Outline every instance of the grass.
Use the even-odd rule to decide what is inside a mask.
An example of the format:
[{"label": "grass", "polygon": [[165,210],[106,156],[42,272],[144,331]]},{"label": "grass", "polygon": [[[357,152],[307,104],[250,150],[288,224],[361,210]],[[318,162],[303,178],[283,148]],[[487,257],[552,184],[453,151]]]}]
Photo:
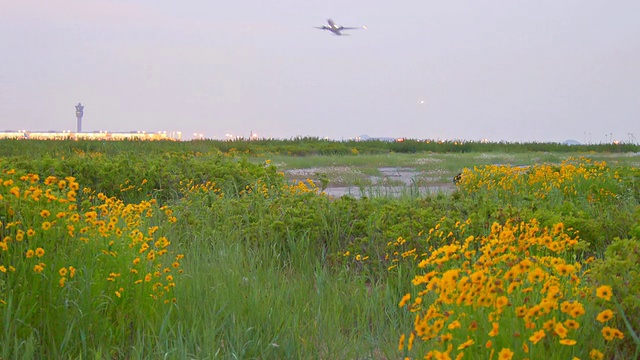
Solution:
[{"label": "grass", "polygon": [[[63,358],[274,359],[287,358],[324,359],[398,359],[398,339],[412,330],[415,314],[397,305],[404,294],[415,291],[411,279],[423,273],[417,262],[447,241],[449,229],[462,241],[469,233],[481,238],[489,235],[494,221],[539,218],[542,227],[569,221],[593,247],[572,253],[571,261],[584,261],[589,254],[602,259],[603,251],[615,236],[634,238],[639,234],[637,183],[637,155],[592,153],[594,159],[606,159],[613,169],[621,169],[627,192],[621,193],[611,170],[602,182],[565,181],[580,193],[570,196],[554,189],[552,199],[539,197],[541,189],[520,184],[517,192],[478,186],[475,190],[424,194],[418,178],[394,196],[386,196],[386,188],[360,181],[361,199],[320,197],[312,184],[294,184],[276,175],[279,170],[310,169],[326,175],[330,185],[340,182],[357,186],[359,179],[379,175],[381,167],[411,168],[427,173],[431,183],[447,182],[464,168],[488,164],[532,165],[538,163],[560,164],[568,156],[563,153],[398,153],[293,157],[277,155],[245,157],[246,161],[212,152],[184,153],[173,144],[166,154],[158,149],[141,158],[136,143],[132,151],[100,150],[100,144],[81,143],[88,150],[74,156],[74,149],[65,149],[65,158],[43,156],[36,159],[3,160],[0,206],[2,241],[12,252],[0,250],[0,265],[7,267],[0,275],[0,294],[4,331],[0,336],[0,358],[5,359],[58,357]],[[183,254],[171,293],[176,303],[150,302],[148,289],[134,294],[120,279],[145,275],[130,275],[132,259],[150,254],[128,236],[134,227],[145,234],[157,225],[159,229],[146,243],[153,247],[159,236],[169,238],[171,255]],[[66,208],[68,203],[52,205],[43,198],[33,203],[11,194],[20,177],[33,169],[47,169],[39,175],[59,174],[67,163],[82,164],[92,182],[111,192],[106,198],[128,198],[124,203],[114,202],[104,216],[100,211],[106,200],[90,189],[73,194],[60,190],[59,195],[68,197],[77,209]],[[76,211],[84,224],[91,224],[91,245],[78,254],[63,222]],[[16,229],[31,226],[39,230],[45,220],[52,222],[56,235],[17,242]],[[109,216],[118,216],[119,224],[128,230],[121,236],[102,236],[100,220],[109,221]],[[34,258],[24,259],[26,249],[45,248],[43,273],[33,274]],[[75,265],[79,277],[61,287],[59,268]],[[607,352],[621,358],[635,350],[631,333],[621,349]],[[119,217],[124,206],[139,204],[139,217]],[[600,202],[588,202],[586,196],[602,186],[608,189]],[[505,178],[501,174],[478,171],[478,184],[486,179]],[[31,177],[19,189],[22,195],[30,185],[44,182]],[[333,168],[353,170],[354,177],[338,179],[345,171],[329,172]],[[467,233],[459,233],[459,222],[470,218]],[[428,240],[432,231],[441,232],[442,241]],[[12,165],[20,163],[26,167],[10,175]],[[425,342],[420,349],[423,356],[433,345]],[[97,218],[85,223],[89,211],[96,211]],[[507,346],[509,338],[501,338],[495,345]],[[542,172],[535,184],[546,184]],[[52,217],[59,211],[67,213],[54,221]],[[114,295],[121,285],[126,296]],[[41,215],[45,205],[52,215]],[[461,332],[456,345],[469,333]],[[196,144],[199,150],[206,150],[206,144]],[[265,164],[268,157],[277,169]],[[57,179],[50,187],[62,187]],[[492,324],[484,319],[483,329]],[[16,265],[14,274],[8,265]]]},{"label": "grass", "polygon": [[211,358],[387,358],[394,356],[397,331],[388,321],[392,320],[398,326],[397,314],[390,319],[385,317],[386,312],[398,313],[396,304],[398,291],[368,284],[366,278],[328,269],[322,262],[321,257],[305,244],[306,238],[296,238],[288,260],[283,259],[281,253],[272,247],[264,247],[257,250],[244,247],[241,241],[227,236],[223,241],[212,243],[211,239],[197,239],[210,246],[198,246],[198,251],[188,251],[194,255],[185,266],[185,272],[197,275],[184,280],[183,288],[177,292],[179,307],[189,310],[189,317],[182,322],[191,325],[188,331],[190,338],[174,347],[182,349],[178,357]]}]

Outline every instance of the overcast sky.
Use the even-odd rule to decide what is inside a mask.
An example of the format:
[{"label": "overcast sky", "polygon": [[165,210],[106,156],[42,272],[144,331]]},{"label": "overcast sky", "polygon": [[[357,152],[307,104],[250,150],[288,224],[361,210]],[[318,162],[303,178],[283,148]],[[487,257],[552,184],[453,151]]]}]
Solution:
[{"label": "overcast sky", "polygon": [[[0,130],[76,130],[75,103],[85,104],[83,131],[182,131],[187,139],[200,132],[209,138],[224,138],[226,134],[287,138],[297,136],[327,137],[338,140],[366,134],[373,137],[561,142],[568,139],[596,142],[640,140],[640,0],[407,0],[398,2],[370,0],[263,0],[227,1],[193,0],[186,2],[159,0],[0,0]],[[313,27],[323,25],[328,17],[345,26],[367,26],[340,37]]]}]

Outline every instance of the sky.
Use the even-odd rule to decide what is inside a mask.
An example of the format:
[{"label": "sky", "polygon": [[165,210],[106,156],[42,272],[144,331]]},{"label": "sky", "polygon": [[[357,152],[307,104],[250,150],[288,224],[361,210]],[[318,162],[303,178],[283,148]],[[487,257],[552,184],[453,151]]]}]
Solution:
[{"label": "sky", "polygon": [[[76,129],[75,106],[80,101],[84,106],[83,131],[181,131],[185,140],[202,133],[205,138],[225,139],[227,135],[284,138],[306,136],[344,140],[363,135],[418,139],[559,142],[571,139],[587,144],[617,141],[638,143],[640,135],[640,0],[407,0],[395,2],[372,0],[251,0],[229,1],[192,0],[185,2],[158,0],[0,0],[0,130],[59,131]],[[368,29],[347,31],[350,36],[339,36],[313,28],[324,25],[329,17],[344,26],[364,26]]]}]

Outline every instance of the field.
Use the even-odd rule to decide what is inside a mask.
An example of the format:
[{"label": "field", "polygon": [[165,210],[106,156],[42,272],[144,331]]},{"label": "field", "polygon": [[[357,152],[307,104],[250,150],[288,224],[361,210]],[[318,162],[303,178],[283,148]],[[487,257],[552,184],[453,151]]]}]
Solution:
[{"label": "field", "polygon": [[0,141],[0,311],[4,329],[0,335],[0,359],[96,358],[239,359],[575,359],[631,359],[640,357],[640,147],[633,145],[564,146],[557,144],[506,144],[398,142],[334,142],[312,139],[284,141],[228,142],[202,141],[183,142]]}]

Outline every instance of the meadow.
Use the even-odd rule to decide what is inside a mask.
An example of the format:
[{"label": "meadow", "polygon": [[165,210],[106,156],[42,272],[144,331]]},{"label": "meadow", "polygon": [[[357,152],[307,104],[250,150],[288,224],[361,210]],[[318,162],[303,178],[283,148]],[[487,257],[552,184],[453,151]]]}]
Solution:
[{"label": "meadow", "polygon": [[[640,146],[630,145],[493,144],[448,142],[331,142],[314,138],[276,141],[109,142],[0,140],[0,311],[4,330],[0,334],[0,359],[94,358],[99,359],[418,359],[632,359],[640,357]],[[372,178],[388,167],[413,169],[418,174],[405,191],[393,196],[377,196]],[[361,190],[358,196],[327,196],[323,189],[353,184]],[[452,190],[425,194],[411,190],[412,186],[448,183]]]}]

